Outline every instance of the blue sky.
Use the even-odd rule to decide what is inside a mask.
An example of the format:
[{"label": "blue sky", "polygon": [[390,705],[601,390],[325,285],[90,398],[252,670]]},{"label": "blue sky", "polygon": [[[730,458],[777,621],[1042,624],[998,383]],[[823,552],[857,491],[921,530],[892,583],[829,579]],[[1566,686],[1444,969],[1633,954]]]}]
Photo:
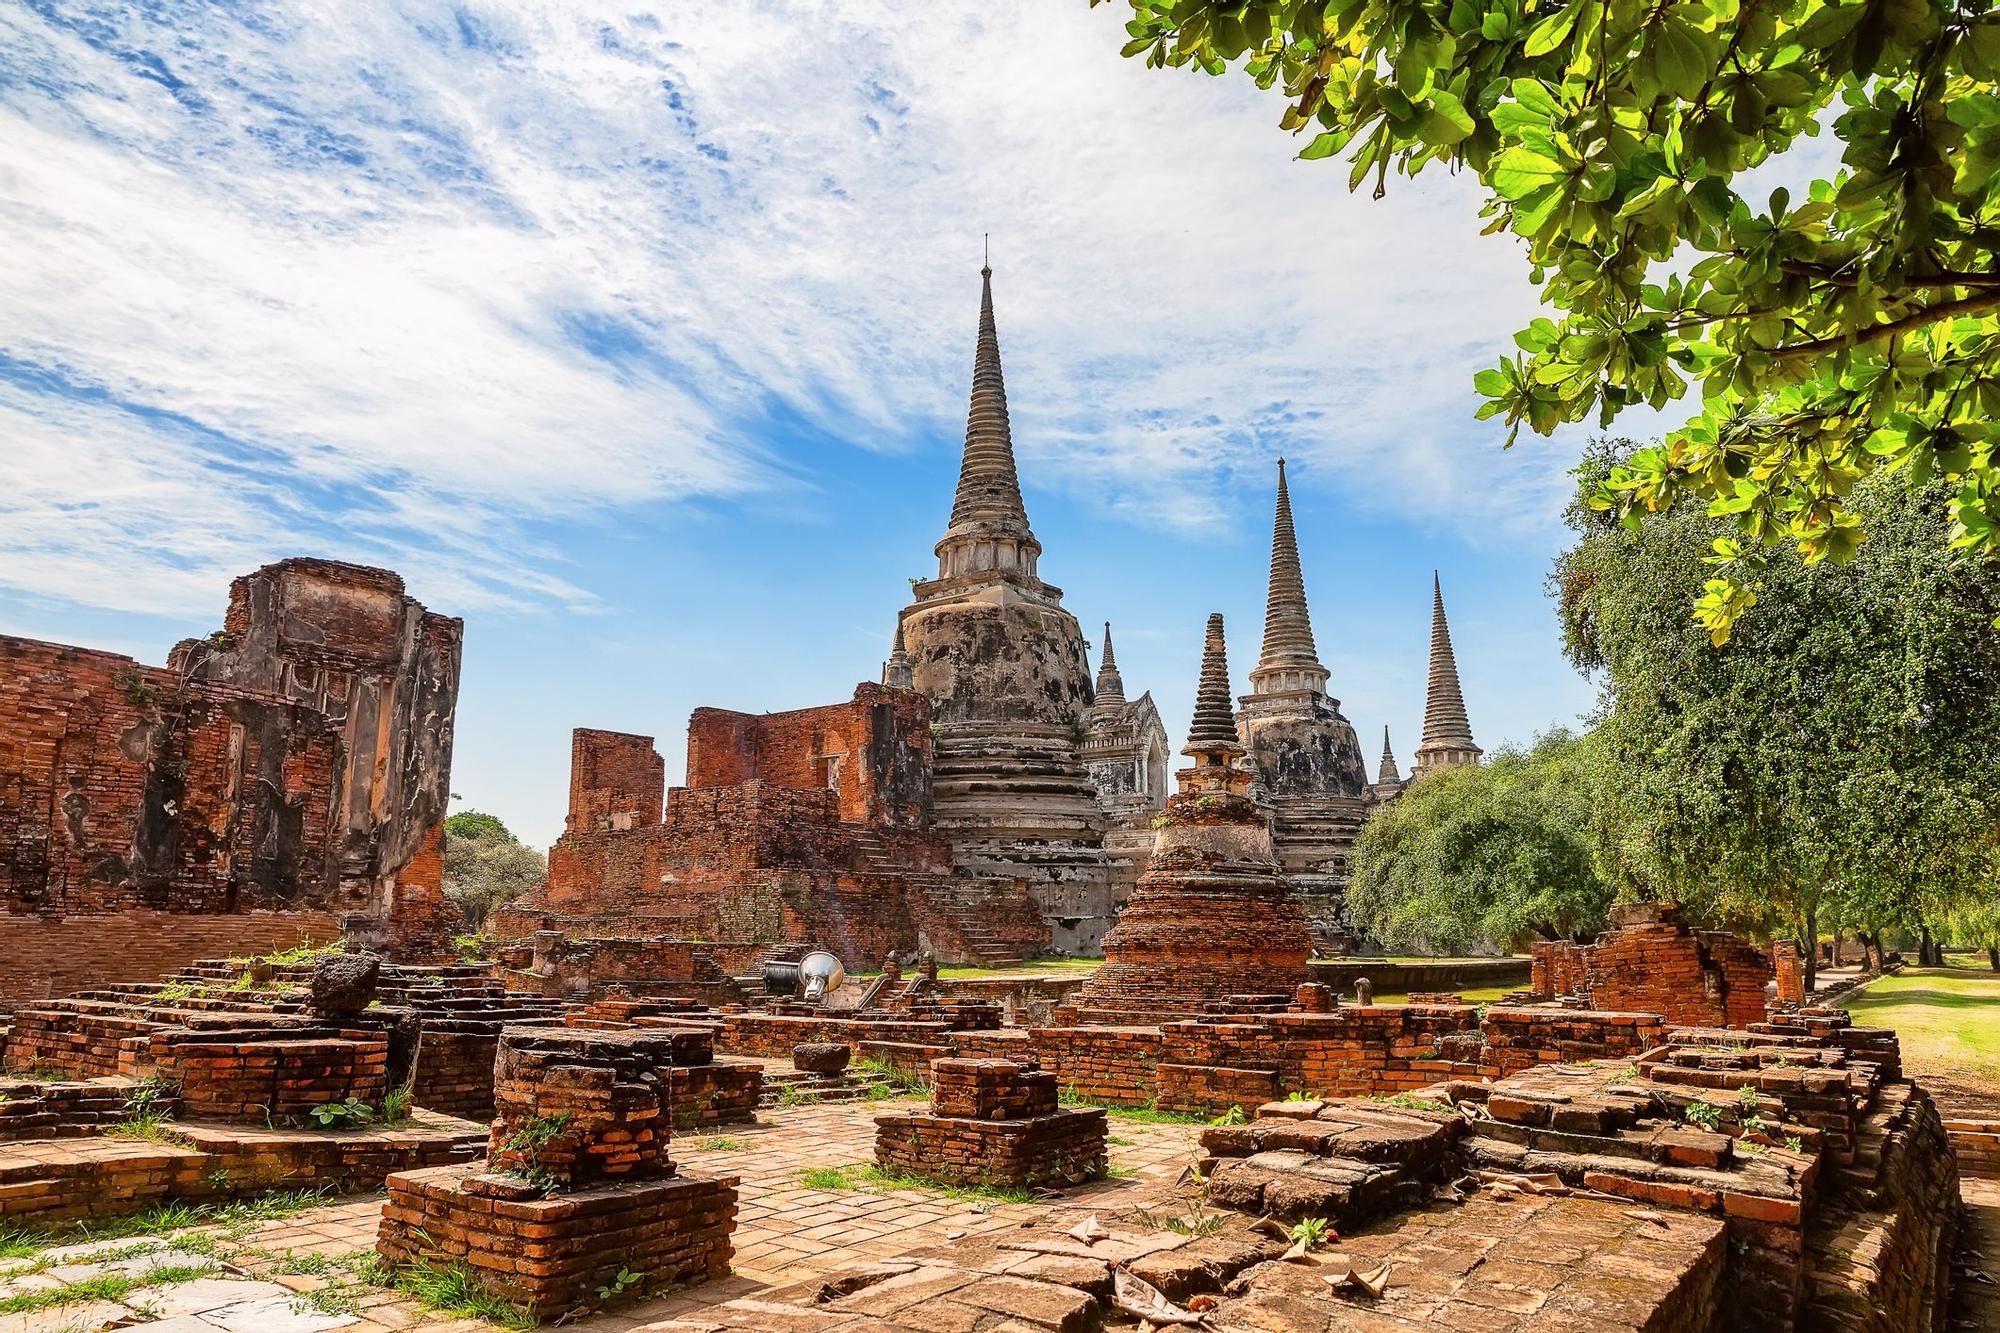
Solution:
[{"label": "blue sky", "polygon": [[230,577],[287,554],[316,554],[395,567],[424,602],[468,622],[454,788],[540,844],[560,831],[572,726],[650,732],[678,774],[687,712],[699,704],[771,710],[833,701],[876,673],[910,577],[931,572],[954,481],[972,358],[982,234],[991,232],[999,326],[1024,485],[1047,576],[1090,631],[1112,619],[1129,693],[1152,688],[1171,730],[1186,725],[1206,612],[1226,613],[1239,689],[1260,635],[1274,458],[1287,456],[1321,655],[1372,759],[1386,722],[1406,766],[1421,718],[1431,568],[1441,569],[1475,734],[1490,747],[1574,719],[1593,692],[1563,661],[1543,584],[1580,435],[1501,448],[1500,433],[1474,421],[1471,377],[1537,309],[1513,244],[1480,236],[1476,190],[1438,174],[1350,196],[1344,166],[1296,162],[1272,101],[1241,80],[1155,72],[1119,58],[1120,6],[1053,0],[1000,5],[511,3],[53,5],[0,3],[0,503],[0,630],[162,660],[174,640],[218,626]]}]

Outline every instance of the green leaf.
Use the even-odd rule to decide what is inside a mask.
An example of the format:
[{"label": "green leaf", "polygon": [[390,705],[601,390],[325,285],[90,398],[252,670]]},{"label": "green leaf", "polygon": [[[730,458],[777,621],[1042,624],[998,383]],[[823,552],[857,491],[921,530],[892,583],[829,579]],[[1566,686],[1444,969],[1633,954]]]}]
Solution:
[{"label": "green leaf", "polygon": [[1533,59],[1543,56],[1557,49],[1567,38],[1574,27],[1582,5],[1581,0],[1577,0],[1538,22],[1531,31],[1523,48],[1523,55]]},{"label": "green leaf", "polygon": [[1565,180],[1570,172],[1562,163],[1539,152],[1518,145],[1504,150],[1495,158],[1488,172],[1489,185],[1505,199],[1520,199],[1532,192]]},{"label": "green leaf", "polygon": [[1474,121],[1458,98],[1442,90],[1438,90],[1430,97],[1429,110],[1421,132],[1426,143],[1436,146],[1447,146],[1461,142],[1473,133],[1475,126]]}]

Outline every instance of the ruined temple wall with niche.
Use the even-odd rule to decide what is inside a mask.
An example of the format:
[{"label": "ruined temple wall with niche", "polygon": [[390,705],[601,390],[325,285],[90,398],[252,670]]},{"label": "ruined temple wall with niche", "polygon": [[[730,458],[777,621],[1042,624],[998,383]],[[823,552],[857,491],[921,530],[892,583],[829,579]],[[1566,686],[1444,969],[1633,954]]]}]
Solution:
[{"label": "ruined temple wall with niche", "polygon": [[[338,913],[363,912],[381,919],[392,946],[415,957],[446,945],[453,915],[441,898],[441,824],[448,792],[462,625],[407,598],[395,573],[327,561],[294,558],[235,580],[222,631],[176,645],[165,668],[85,648],[0,636],[0,946],[19,950],[0,1008],[53,993],[49,988],[131,976],[134,965],[190,961],[239,922],[245,944],[331,937]],[[98,970],[69,954],[78,935],[66,922],[84,923]]]}]

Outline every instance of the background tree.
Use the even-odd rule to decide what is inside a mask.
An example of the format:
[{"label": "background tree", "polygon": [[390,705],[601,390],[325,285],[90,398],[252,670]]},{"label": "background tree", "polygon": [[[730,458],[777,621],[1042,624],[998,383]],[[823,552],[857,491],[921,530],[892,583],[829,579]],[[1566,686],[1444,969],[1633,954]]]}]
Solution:
[{"label": "background tree", "polygon": [[[1541,433],[1593,417],[1604,426],[1631,405],[1665,406],[1698,385],[1701,409],[1682,429],[1603,474],[1590,501],[1631,521],[1692,496],[1735,529],[1717,570],[1690,590],[1698,617],[1719,645],[1758,597],[1752,576],[1787,537],[1808,561],[1848,558],[1862,538],[1861,514],[1846,499],[1858,478],[1883,469],[1949,479],[1948,518],[1935,540],[1989,553],[2000,545],[2000,499],[1991,423],[2000,407],[2000,280],[1995,188],[2000,176],[2000,21],[1989,0],[1670,0],[1640,5],[1568,0],[1131,0],[1125,55],[1220,75],[1233,63],[1287,100],[1280,128],[1307,137],[1302,158],[1348,157],[1351,187],[1437,162],[1471,169],[1486,186],[1489,225],[1524,240],[1532,278],[1555,313],[1517,334],[1520,354],[1477,376],[1490,415]],[[1833,178],[1752,199],[1743,175],[1782,176],[1785,155],[1829,126],[1842,152]]]},{"label": "background tree", "polygon": [[1493,945],[1505,948],[1527,938],[1583,938],[1600,930],[1613,890],[1594,869],[1594,741],[1558,729],[1537,740],[1532,750],[1500,749],[1484,765],[1447,768],[1424,775],[1363,826],[1346,900],[1357,921],[1391,947],[1451,951]]},{"label": "background tree", "polygon": [[[1634,532],[1580,502],[1570,514],[1581,540],[1559,560],[1552,581],[1563,616],[1566,650],[1579,667],[1604,672],[1600,725],[1619,879],[1643,894],[1679,900],[1738,923],[1783,927],[1797,935],[1810,963],[1819,931],[1837,916],[1877,937],[1884,924],[1923,928],[1969,894],[1986,891],[2000,809],[2000,641],[1989,625],[2000,606],[2000,575],[1990,563],[1954,560],[1946,547],[1948,487],[1892,473],[1865,480],[1849,499],[1874,532],[1866,557],[1847,565],[1815,564],[1795,552],[1779,552],[1765,569],[1759,613],[1720,651],[1685,616],[1686,598],[1700,586],[1725,521],[1689,509],[1658,516]],[[1584,470],[1584,495],[1630,445],[1603,449]]]},{"label": "background tree", "polygon": [[546,861],[543,853],[520,843],[497,817],[474,811],[462,811],[445,820],[444,894],[459,908],[470,932],[480,931],[492,911],[540,884],[546,877]]},{"label": "background tree", "polygon": [[2000,972],[2000,886],[1989,886],[1986,893],[1959,905],[1948,923],[1953,942],[1972,946],[1985,951],[1991,971]]}]

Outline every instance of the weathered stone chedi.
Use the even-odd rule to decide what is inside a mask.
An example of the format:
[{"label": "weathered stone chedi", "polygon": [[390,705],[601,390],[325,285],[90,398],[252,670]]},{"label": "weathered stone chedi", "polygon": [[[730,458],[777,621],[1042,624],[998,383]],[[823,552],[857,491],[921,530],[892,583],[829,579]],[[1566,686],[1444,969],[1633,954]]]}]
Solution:
[{"label": "weathered stone chedi", "polygon": [[1156,1021],[1226,1008],[1234,997],[1282,1004],[1306,978],[1312,941],[1303,909],[1285,882],[1274,859],[1269,824],[1248,795],[1253,776],[1237,763],[1245,755],[1231,714],[1223,619],[1218,613],[1209,619],[1194,719],[1185,750],[1195,764],[1177,774],[1179,789],[1161,817],[1150,862],[1118,922],[1104,940],[1106,963],[1093,973],[1069,1006],[1085,1021]]},{"label": "weathered stone chedi", "polygon": [[1094,944],[1112,914],[1109,874],[1102,846],[1104,821],[1074,733],[1094,700],[1082,629],[1061,603],[1061,591],[1038,577],[1041,544],[1029,526],[1018,480],[995,322],[990,267],[984,270],[972,390],[961,470],[948,527],[936,546],[938,576],[913,587],[914,600],[899,616],[898,636],[908,654],[912,686],[931,701],[935,739],[934,814],[937,829],[951,840],[956,861],[977,873],[1024,876],[1056,926],[1056,944],[1072,948]]},{"label": "weathered stone chedi", "polygon": [[235,580],[222,630],[175,646],[166,667],[148,667],[115,654],[0,636],[0,952],[0,1008],[115,977],[154,975],[207,954],[281,947],[336,935],[342,913],[373,917],[381,944],[417,956],[447,946],[455,914],[441,898],[441,824],[448,793],[462,626],[415,603],[392,572],[320,560],[293,558]]}]

